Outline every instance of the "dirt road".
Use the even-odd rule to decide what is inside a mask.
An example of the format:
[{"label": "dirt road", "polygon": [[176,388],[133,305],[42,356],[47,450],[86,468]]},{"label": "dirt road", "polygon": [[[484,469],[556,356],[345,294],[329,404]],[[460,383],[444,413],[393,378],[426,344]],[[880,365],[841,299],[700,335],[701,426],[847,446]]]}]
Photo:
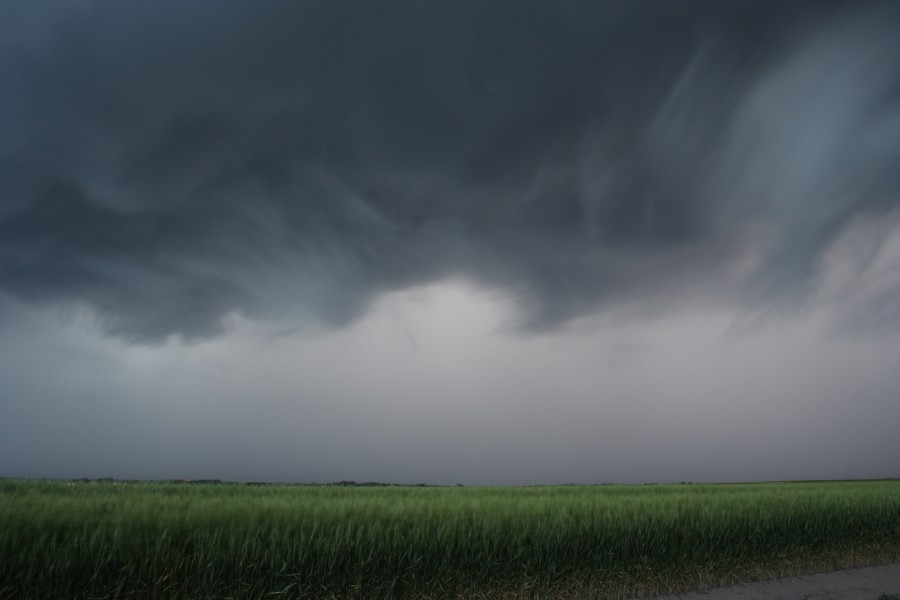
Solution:
[{"label": "dirt road", "polygon": [[672,596],[658,596],[654,600],[876,600],[884,593],[900,595],[900,563],[877,567],[870,567],[746,584],[700,592],[693,592]]}]

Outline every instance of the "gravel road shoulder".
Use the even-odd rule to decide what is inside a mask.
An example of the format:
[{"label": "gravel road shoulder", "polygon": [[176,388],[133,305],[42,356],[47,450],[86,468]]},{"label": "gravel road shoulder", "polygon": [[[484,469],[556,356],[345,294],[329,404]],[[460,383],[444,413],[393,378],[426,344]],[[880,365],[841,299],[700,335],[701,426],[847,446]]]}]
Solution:
[{"label": "gravel road shoulder", "polygon": [[762,582],[743,584],[735,586],[668,596],[658,596],[653,600],[832,600],[878,600],[882,594],[900,594],[900,563],[882,566],[859,568],[820,574],[792,577]]}]

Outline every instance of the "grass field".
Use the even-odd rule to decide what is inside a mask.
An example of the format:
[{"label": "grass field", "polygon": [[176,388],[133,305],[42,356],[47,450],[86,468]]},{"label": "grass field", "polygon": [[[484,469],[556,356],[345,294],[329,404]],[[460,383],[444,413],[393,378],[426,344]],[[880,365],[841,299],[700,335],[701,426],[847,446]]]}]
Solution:
[{"label": "grass field", "polygon": [[37,481],[0,480],[0,598],[114,598],[483,597],[520,596],[573,597],[624,596],[784,574],[900,560],[900,481],[747,484],[497,488],[489,487],[386,487]]}]

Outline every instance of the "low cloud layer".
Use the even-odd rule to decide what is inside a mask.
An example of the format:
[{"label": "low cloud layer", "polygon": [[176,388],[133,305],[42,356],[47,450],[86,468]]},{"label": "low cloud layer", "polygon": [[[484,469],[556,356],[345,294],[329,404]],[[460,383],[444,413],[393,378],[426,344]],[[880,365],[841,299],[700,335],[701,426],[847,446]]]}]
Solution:
[{"label": "low cloud layer", "polygon": [[[159,341],[174,333],[195,340],[220,333],[225,317],[313,319],[342,326],[357,319],[385,292],[455,277],[509,293],[525,327],[546,328],[605,308],[701,301],[762,306],[808,298],[836,242],[900,206],[900,9],[892,2],[619,2],[601,3],[383,2],[127,3],[8,3],[0,7],[0,292],[29,303],[90,306],[107,331],[134,341]],[[897,323],[894,276],[874,297],[886,322]],[[863,255],[876,258],[892,228],[869,227]],[[850,288],[873,260],[861,258],[842,277]]]}]

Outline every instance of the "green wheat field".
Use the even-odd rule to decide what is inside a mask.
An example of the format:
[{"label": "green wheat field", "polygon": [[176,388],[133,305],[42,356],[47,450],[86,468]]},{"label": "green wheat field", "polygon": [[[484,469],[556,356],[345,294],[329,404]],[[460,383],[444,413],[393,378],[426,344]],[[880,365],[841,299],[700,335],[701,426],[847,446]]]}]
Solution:
[{"label": "green wheat field", "polygon": [[900,561],[900,480],[755,484],[511,487],[454,487],[322,485],[261,485],[212,483],[0,480],[0,598],[191,598],[505,598],[509,597],[590,598],[639,596],[798,573]]}]

